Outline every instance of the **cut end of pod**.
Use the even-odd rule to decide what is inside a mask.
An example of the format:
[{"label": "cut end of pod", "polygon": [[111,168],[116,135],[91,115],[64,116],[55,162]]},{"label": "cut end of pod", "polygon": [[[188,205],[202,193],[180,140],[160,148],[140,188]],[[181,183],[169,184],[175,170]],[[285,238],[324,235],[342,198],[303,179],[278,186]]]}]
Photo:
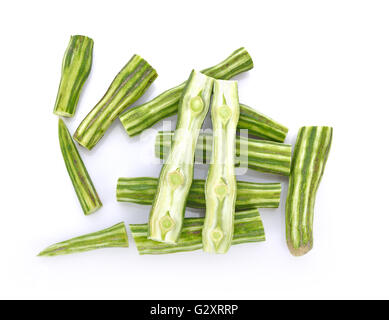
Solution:
[{"label": "cut end of pod", "polygon": [[308,244],[297,247],[297,248],[293,246],[292,242],[289,239],[287,242],[288,249],[292,255],[297,257],[302,256],[308,253],[313,247],[312,243],[308,243]]},{"label": "cut end of pod", "polygon": [[73,114],[65,111],[58,110],[54,110],[53,113],[54,114],[58,116],[69,118],[73,116]]}]

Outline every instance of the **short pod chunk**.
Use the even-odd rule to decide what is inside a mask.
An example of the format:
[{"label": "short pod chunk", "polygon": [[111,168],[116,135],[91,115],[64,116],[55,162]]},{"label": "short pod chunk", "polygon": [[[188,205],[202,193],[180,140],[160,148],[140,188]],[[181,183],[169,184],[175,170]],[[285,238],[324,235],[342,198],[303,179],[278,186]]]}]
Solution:
[{"label": "short pod chunk", "polygon": [[314,207],[316,194],[325,166],[331,146],[333,128],[329,127],[324,127],[310,126],[300,128],[296,142],[292,163],[292,167],[286,204],[286,236],[288,248],[293,255],[300,256],[305,254],[313,248],[313,229]]},{"label": "short pod chunk", "polygon": [[203,250],[212,253],[226,253],[231,246],[234,233],[234,226],[235,204],[237,194],[237,190],[235,172],[235,142],[237,125],[239,117],[239,106],[237,81],[215,80],[214,85],[212,106],[211,111],[213,131],[212,155],[205,187],[206,211],[204,226],[202,233]]},{"label": "short pod chunk", "polygon": [[194,156],[199,133],[208,110],[212,91],[213,79],[193,70],[181,97],[178,109],[178,117],[176,129],[173,140],[173,144],[168,158],[161,170],[157,191],[150,214],[149,223],[149,239],[162,242],[171,243],[176,243],[180,235],[183,223],[186,201],[192,184],[193,172]]},{"label": "short pod chunk", "polygon": [[62,67],[61,79],[53,113],[59,116],[69,117],[73,117],[75,113],[81,91],[84,84],[89,75],[91,69],[94,43],[93,40],[85,36],[79,35],[72,36],[63,58]]},{"label": "short pod chunk", "polygon": [[119,115],[123,111],[141,97],[157,76],[157,72],[148,62],[138,55],[134,55],[129,62],[125,65],[112,82],[106,93],[97,104],[84,119],[79,126],[74,134],[74,138],[79,144],[88,149],[92,149],[103,136],[112,123]]}]

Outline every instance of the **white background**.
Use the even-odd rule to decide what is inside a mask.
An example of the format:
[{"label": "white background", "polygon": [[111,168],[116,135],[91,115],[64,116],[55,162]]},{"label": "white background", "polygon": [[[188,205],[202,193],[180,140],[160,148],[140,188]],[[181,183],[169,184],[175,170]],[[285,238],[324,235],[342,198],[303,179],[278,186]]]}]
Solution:
[{"label": "white background", "polygon": [[[120,1],[3,1],[0,6],[0,89],[1,148],[0,155],[0,298],[338,298],[389,298],[388,211],[388,177],[389,37],[389,3],[384,1]],[[93,67],[80,99],[76,116],[66,122],[71,132],[102,96],[113,78],[134,53],[140,54],[158,70],[159,77],[137,104],[144,102],[187,78],[192,68],[201,69],[216,64],[237,48],[245,46],[252,56],[255,66],[253,70],[238,77],[240,100],[291,128],[286,142],[294,143],[298,127],[305,125],[329,125],[334,127],[333,145],[316,201],[314,236],[314,248],[306,257],[291,257],[285,244],[284,207],[287,185],[286,178],[250,171],[244,179],[252,181],[281,181],[283,185],[282,206],[276,210],[261,210],[267,237],[266,243],[234,246],[227,255],[209,255],[199,252],[160,256],[139,256],[130,237],[130,249],[109,249],[53,258],[37,258],[36,254],[50,244],[107,227],[119,222],[142,223],[147,221],[149,207],[119,203],[115,199],[116,179],[121,176],[157,176],[160,169],[153,155],[153,131],[145,139],[129,138],[117,120],[93,151],[79,150],[105,206],[92,216],[84,217],[63,163],[57,136],[57,118],[52,112],[59,82],[62,56],[72,34],[87,34],[95,40]],[[195,177],[205,177],[206,169],[196,168]]]}]

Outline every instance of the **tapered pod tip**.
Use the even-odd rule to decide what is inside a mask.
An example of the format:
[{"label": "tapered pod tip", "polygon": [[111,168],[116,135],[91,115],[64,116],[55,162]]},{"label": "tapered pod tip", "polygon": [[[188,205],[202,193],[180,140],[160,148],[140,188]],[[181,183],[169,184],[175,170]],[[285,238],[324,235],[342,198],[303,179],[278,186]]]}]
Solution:
[{"label": "tapered pod tip", "polygon": [[49,247],[45,249],[38,254],[37,253],[37,257],[45,256],[49,256],[48,251],[49,253],[49,248],[51,247]]},{"label": "tapered pod tip", "polygon": [[[38,257],[47,256],[53,256],[62,254],[59,252],[61,251],[59,247],[58,248],[58,244],[55,244],[48,247],[47,247],[37,255]],[[59,253],[56,253],[57,252]]]},{"label": "tapered pod tip", "polygon": [[40,256],[55,256],[88,251],[98,249],[104,248],[123,247],[128,247],[128,240],[127,231],[124,223],[122,222],[113,226],[99,231],[74,238],[61,242],[52,245],[46,248],[37,255]]},{"label": "tapered pod tip", "polygon": [[297,257],[302,256],[308,253],[312,248],[313,247],[311,243],[309,243],[305,245],[300,246],[296,248],[295,248],[290,240],[288,240],[287,243],[288,248],[290,252],[292,255]]}]

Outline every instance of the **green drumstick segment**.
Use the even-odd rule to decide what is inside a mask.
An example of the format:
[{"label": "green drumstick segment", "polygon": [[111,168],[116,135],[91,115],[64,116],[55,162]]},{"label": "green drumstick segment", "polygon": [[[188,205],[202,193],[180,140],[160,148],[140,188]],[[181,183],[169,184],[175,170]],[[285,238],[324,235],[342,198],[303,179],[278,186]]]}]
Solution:
[{"label": "green drumstick segment", "polygon": [[[140,255],[151,254],[155,255],[160,254],[165,254],[192,251],[202,249],[202,231],[204,223],[204,218],[185,218],[183,224],[182,232],[177,244],[171,244],[159,242],[148,239],[148,224],[133,224],[129,226],[138,251]],[[239,212],[235,212],[234,229],[234,235],[232,241],[233,245],[245,243],[265,241],[265,233],[262,221],[257,209],[248,210]]]},{"label": "green drumstick segment", "polygon": [[81,236],[65,241],[52,245],[48,247],[38,254],[38,256],[55,256],[88,251],[98,249],[112,247],[128,247],[128,238],[125,224],[121,222],[109,228],[99,231]]},{"label": "green drumstick segment", "polygon": [[300,256],[305,254],[312,249],[313,243],[313,228],[314,208],[316,193],[323,173],[330,149],[331,145],[333,129],[330,127],[319,127],[312,126],[300,128],[296,142],[292,163],[292,167],[286,204],[286,236],[288,247],[291,253],[296,256]]},{"label": "green drumstick segment", "polygon": [[[177,113],[179,100],[186,83],[185,82],[177,86],[164,92],[152,100],[146,103],[130,109],[121,115],[120,119],[125,129],[129,136],[135,136],[165,118]],[[240,109],[241,115],[238,124],[238,129],[248,129],[250,134],[266,139],[280,142],[284,142],[288,129],[270,118],[260,113],[245,105],[240,104]],[[222,62],[210,68],[203,70],[202,73],[214,78],[228,80],[234,76],[253,68],[253,62],[249,54],[243,47],[234,52]]]},{"label": "green drumstick segment", "polygon": [[[281,183],[257,183],[242,181],[237,181],[237,196],[235,204],[235,210],[242,210],[254,208],[278,208],[280,203],[281,187]],[[116,193],[117,201],[124,202],[130,202],[145,205],[152,205],[157,190],[158,182],[158,178],[144,177],[139,177],[135,178],[118,178]],[[193,180],[186,203],[186,207],[201,209],[205,208],[205,180]]]},{"label": "green drumstick segment", "polygon": [[[241,137],[237,137],[236,142],[236,161],[235,165],[243,167],[244,166],[257,171],[282,175],[289,175],[290,171],[292,154],[292,149],[291,145],[269,141]],[[156,137],[155,151],[157,158],[166,159],[169,154],[171,148],[174,132],[168,131],[159,131]],[[196,148],[196,160],[201,159],[197,162],[204,163],[209,163],[211,155],[212,143],[212,135],[206,134],[200,134]]]},{"label": "green drumstick segment", "polygon": [[86,168],[83,162],[68,130],[62,119],[59,119],[58,130],[60,146],[65,164],[69,175],[71,179],[73,186],[85,215],[88,215],[94,212],[102,206],[102,204]]},{"label": "green drumstick segment", "polygon": [[123,68],[115,78],[103,97],[84,119],[79,126],[74,135],[74,139],[81,145],[88,149],[92,149],[103,136],[109,127],[118,116],[123,111],[141,97],[146,90],[157,77],[157,73],[149,63],[138,55],[134,55],[128,63]]},{"label": "green drumstick segment", "polygon": [[178,119],[172,147],[166,163],[163,166],[160,175],[157,191],[150,214],[149,223],[149,238],[156,241],[171,243],[176,243],[180,235],[184,216],[186,200],[192,183],[194,155],[199,133],[205,117],[208,111],[212,91],[213,79],[193,70],[180,99]]},{"label": "green drumstick segment", "polygon": [[240,115],[238,125],[238,129],[247,129],[249,134],[256,136],[263,139],[268,140],[279,142],[283,142],[286,137],[289,129],[267,116],[262,114],[248,106],[240,103]]},{"label": "green drumstick segment", "polygon": [[213,99],[211,109],[211,113],[213,132],[212,155],[205,187],[206,208],[206,212],[202,237],[203,245],[203,251],[211,253],[226,253],[231,246],[234,232],[234,223],[235,205],[237,190],[235,172],[235,145],[236,129],[239,117],[239,108],[238,89],[236,81],[216,80],[214,82]]},{"label": "green drumstick segment", "polygon": [[[178,107],[181,95],[187,83],[185,82],[175,87],[164,92],[155,98],[148,102],[130,109],[121,115],[120,119],[127,133],[131,136],[137,135],[161,120],[178,112]],[[249,70],[253,68],[253,62],[248,52],[243,48],[239,48],[223,61],[212,67],[203,70],[200,72],[214,78],[225,79],[229,79],[234,76]]]},{"label": "green drumstick segment", "polygon": [[93,47],[94,43],[93,40],[85,36],[79,35],[71,36],[70,41],[63,57],[62,66],[61,78],[56,100],[54,110],[54,114],[59,116],[70,117],[74,116],[81,91],[84,84],[89,75],[92,65]]}]

